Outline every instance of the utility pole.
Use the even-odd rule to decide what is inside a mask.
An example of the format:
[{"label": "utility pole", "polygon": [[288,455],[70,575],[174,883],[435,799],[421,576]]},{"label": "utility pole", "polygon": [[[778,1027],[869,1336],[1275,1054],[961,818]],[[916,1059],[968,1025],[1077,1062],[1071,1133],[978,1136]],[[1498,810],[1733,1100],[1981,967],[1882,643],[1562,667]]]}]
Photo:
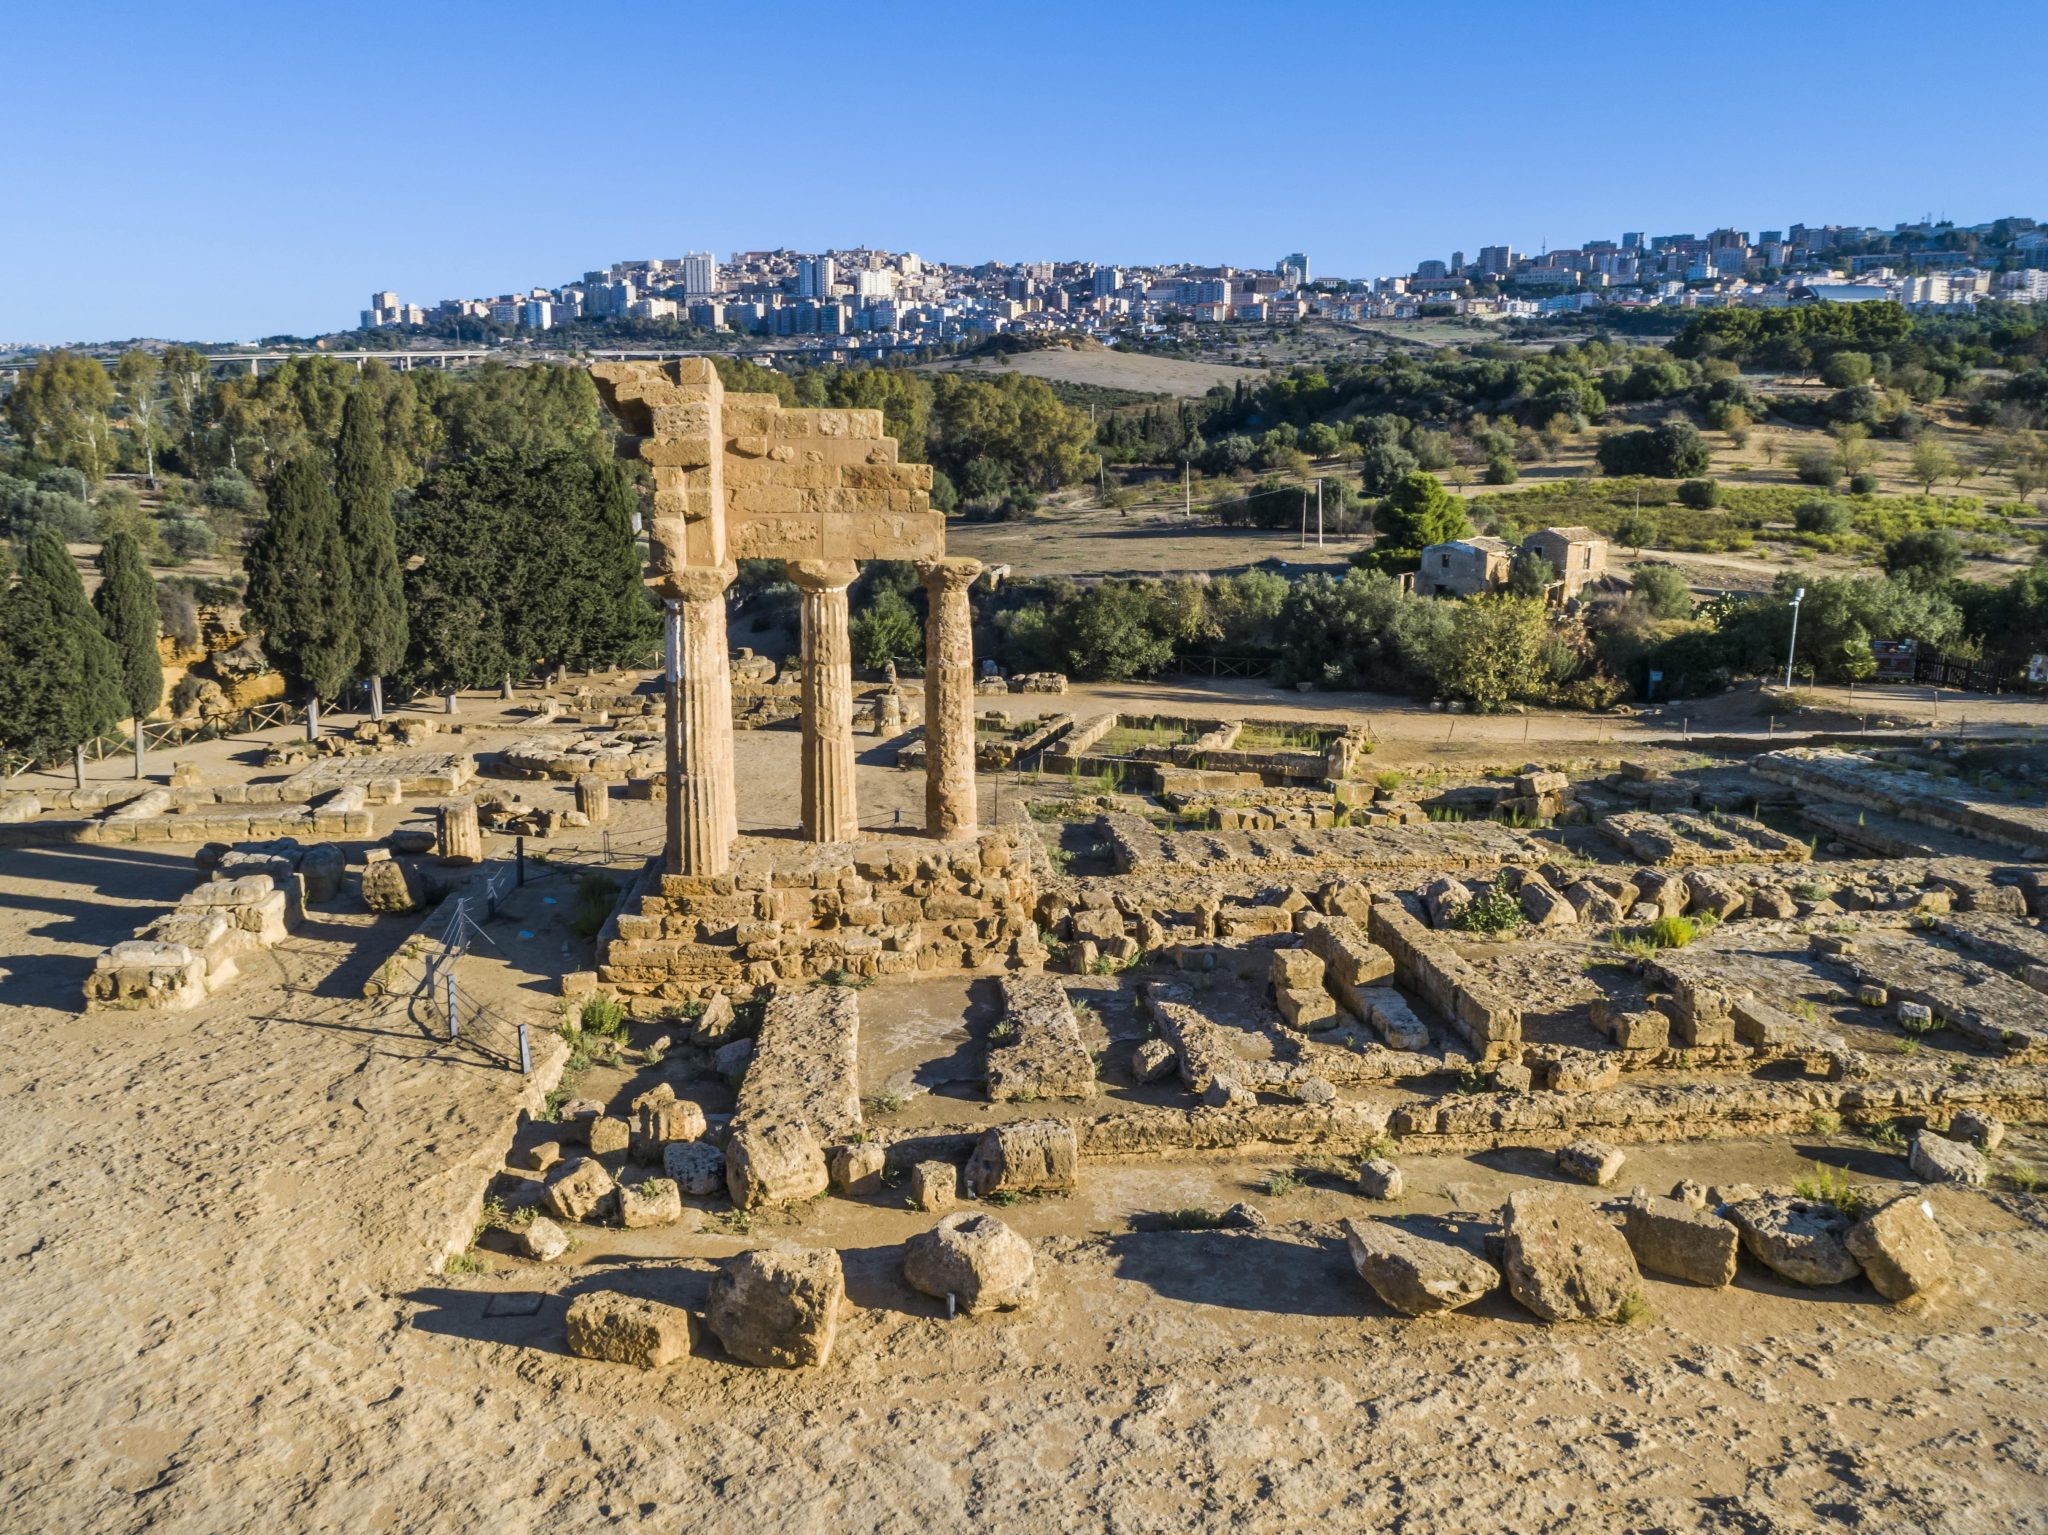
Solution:
[{"label": "utility pole", "polygon": [[1306,533],[1308,502],[1307,487],[1302,487],[1301,502],[1299,547],[1305,550],[1306,546]]},{"label": "utility pole", "polygon": [[1191,466],[1189,460],[1184,459],[1184,518],[1191,519]]},{"label": "utility pole", "polygon": [[1791,630],[1785,679],[1785,685],[1788,690],[1792,687],[1793,675],[1793,661],[1796,650],[1797,626],[1800,607],[1806,590],[1802,587],[1797,589],[1791,603],[1792,611]]},{"label": "utility pole", "polygon": [[1319,549],[1324,547],[1324,533],[1322,491],[1323,480],[1319,476],[1316,481],[1316,503],[1317,545]]}]

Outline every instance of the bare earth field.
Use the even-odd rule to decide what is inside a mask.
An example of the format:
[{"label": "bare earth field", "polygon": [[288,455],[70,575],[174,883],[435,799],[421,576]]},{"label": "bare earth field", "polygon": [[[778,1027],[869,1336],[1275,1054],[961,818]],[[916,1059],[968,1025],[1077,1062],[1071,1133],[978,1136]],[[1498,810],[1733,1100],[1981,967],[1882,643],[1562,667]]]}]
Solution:
[{"label": "bare earth field", "polygon": [[[524,1531],[1274,1531],[2015,1531],[2048,1529],[2048,1210],[2039,1194],[1929,1191],[1958,1252],[1956,1282],[1919,1311],[1893,1310],[1864,1289],[1801,1290],[1749,1265],[1727,1291],[1648,1281],[1649,1316],[1628,1327],[1544,1326],[1501,1298],[1435,1321],[1396,1317],[1354,1275],[1335,1222],[1364,1208],[1351,1189],[1318,1179],[1269,1197],[1261,1186],[1282,1157],[1087,1167],[1078,1196],[1018,1203],[1003,1217],[1037,1245],[1041,1298],[1031,1310],[952,1322],[900,1280],[900,1242],[931,1224],[894,1193],[818,1200],[754,1222],[631,1232],[584,1227],[568,1262],[541,1269],[488,1235],[479,1273],[447,1274],[508,1151],[545,1133],[524,1123],[561,1065],[548,1025],[558,976],[589,961],[564,917],[573,879],[537,866],[461,971],[468,994],[534,1025],[542,1056],[530,1081],[482,1051],[441,1040],[431,1018],[362,1000],[361,983],[418,919],[371,917],[349,896],[318,912],[231,989],[187,1014],[78,1014],[74,1000],[93,953],[190,888],[190,861],[176,848],[0,849],[0,1028],[9,1052],[0,1211],[0,1530],[29,1532]],[[710,1347],[652,1374],[571,1357],[562,1330],[567,1300],[599,1284],[699,1306],[715,1261],[779,1236],[841,1250],[851,1303],[829,1366],[806,1374],[739,1368]],[[861,993],[872,1092],[887,1082],[966,1112],[989,980],[958,976],[887,979]],[[1818,1157],[1884,1189],[1904,1178],[1901,1160],[1847,1136],[1831,1144],[1725,1141],[1633,1148],[1622,1182],[1787,1181]],[[1556,1185],[1548,1156],[1513,1150],[1406,1156],[1408,1216],[1477,1214],[1519,1189]],[[795,821],[796,735],[768,730],[738,737],[742,822],[763,829]],[[1227,691],[1206,700],[1242,713],[1361,708],[1402,752],[1423,756],[1448,722],[1375,702]],[[919,818],[923,779],[880,766],[863,741],[863,822]],[[1252,1200],[1272,1223],[1256,1231],[1162,1230],[1159,1211]],[[611,830],[619,849],[646,845],[660,807],[619,800]],[[259,776],[247,741],[194,750],[210,778]],[[509,738],[491,703],[467,700],[468,749]],[[1552,724],[1545,756],[1594,746],[1582,719]],[[1678,748],[1677,734],[1618,720],[1608,741]],[[658,1069],[695,1091],[707,1062],[679,1048]],[[585,831],[562,865],[602,866],[602,845]],[[1102,689],[1069,701],[1083,714],[1121,699]]]}]

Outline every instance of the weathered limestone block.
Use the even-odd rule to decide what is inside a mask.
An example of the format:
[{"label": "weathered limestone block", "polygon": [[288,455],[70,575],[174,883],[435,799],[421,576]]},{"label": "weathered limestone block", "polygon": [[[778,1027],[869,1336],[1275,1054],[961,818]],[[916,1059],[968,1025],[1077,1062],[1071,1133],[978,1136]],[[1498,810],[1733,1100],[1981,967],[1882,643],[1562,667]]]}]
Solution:
[{"label": "weathered limestone block", "polygon": [[130,939],[116,944],[99,958],[85,985],[86,1009],[180,1009],[193,1006],[206,998],[206,961],[183,944]]},{"label": "weathered limestone block", "polygon": [[1179,1058],[1172,1046],[1159,1039],[1148,1039],[1138,1044],[1133,1051],[1131,1070],[1134,1080],[1146,1084],[1158,1082],[1174,1074],[1179,1069]]},{"label": "weathered limestone block", "polygon": [[969,1313],[1013,1309],[1029,1304],[1036,1296],[1035,1260],[1030,1244],[994,1215],[976,1212],[961,1212],[944,1217],[933,1229],[912,1237],[905,1243],[903,1268],[906,1282],[921,1293],[941,1298],[952,1294],[960,1310]]},{"label": "weathered limestone block", "polygon": [[984,1199],[999,1193],[1071,1193],[1077,1186],[1078,1146],[1073,1127],[1057,1119],[1019,1122],[990,1129],[983,1136],[966,1167],[966,1183],[974,1197]]},{"label": "weathered limestone block", "polygon": [[606,824],[610,818],[610,804],[609,783],[605,778],[592,774],[578,776],[575,782],[576,809],[588,819],[591,825]]},{"label": "weathered limestone block", "polygon": [[1661,1050],[1668,1047],[1671,1025],[1668,1015],[1653,1009],[1613,1011],[1607,1014],[1604,1030],[1619,1050]]},{"label": "weathered limestone block", "polygon": [[1537,928],[1575,925],[1578,920],[1576,908],[1542,878],[1532,875],[1523,881],[1518,892],[1521,908],[1528,923]]},{"label": "weathered limestone block", "polygon": [[1687,873],[1685,879],[1691,910],[1696,914],[1705,914],[1724,920],[1738,916],[1748,902],[1744,892],[1725,879],[1704,871],[1695,870]]},{"label": "weathered limestone block", "polygon": [[691,1043],[714,1049],[729,1042],[737,1023],[737,1016],[731,998],[720,990],[707,999],[701,1013],[691,1021]]},{"label": "weathered limestone block", "polygon": [[636,1104],[631,1143],[633,1154],[643,1160],[652,1162],[661,1161],[669,1143],[686,1143],[700,1141],[707,1132],[707,1121],[701,1106],[690,1100],[678,1100],[672,1096]]},{"label": "weathered limestone block", "polygon": [[1907,1194],[1894,1199],[1863,1218],[1849,1230],[1843,1242],[1880,1294],[1895,1303],[1911,1301],[1946,1284],[1954,1272],[1954,1258],[1949,1244],[1934,1218],[1931,1205],[1919,1194]]},{"label": "weathered limestone block", "polygon": [[1964,1110],[1954,1115],[1949,1127],[1949,1134],[1952,1138],[1977,1147],[1986,1153],[1995,1152],[2003,1143],[2007,1128],[2004,1122],[1991,1114],[1974,1110]]},{"label": "weathered limestone block", "polygon": [[1367,1160],[1360,1167],[1358,1182],[1360,1193],[1364,1198],[1382,1201],[1395,1201],[1401,1199],[1404,1189],[1404,1177],[1401,1169],[1395,1164],[1383,1158],[1374,1157]]},{"label": "weathered limestone block", "polygon": [[1282,1018],[1289,1027],[1305,1032],[1330,1028],[1338,1022],[1338,1010],[1335,1000],[1325,991],[1319,987],[1312,989],[1285,989],[1276,993],[1276,1005]]},{"label": "weathered limestone block", "polygon": [[1473,891],[1464,882],[1448,877],[1441,877],[1424,886],[1420,892],[1420,897],[1428,913],[1431,926],[1440,929],[1454,926],[1473,899]]},{"label": "weathered limestone block", "polygon": [[1601,1091],[1616,1085],[1620,1079],[1620,1063],[1610,1055],[1597,1052],[1562,1048],[1551,1062],[1548,1083],[1551,1092],[1577,1094]]},{"label": "weathered limestone block", "polygon": [[1802,1037],[1804,1030],[1790,1015],[1746,992],[1734,1000],[1730,1010],[1735,1034],[1741,1042],[1756,1048],[1780,1048],[1792,1045]]},{"label": "weathered limestone block", "polygon": [[1324,984],[1325,962],[1319,954],[1307,948],[1294,949],[1275,949],[1270,953],[1268,965],[1268,980],[1276,993],[1292,990],[1321,990]]},{"label": "weathered limestone block", "polygon": [[694,1320],[686,1309],[606,1290],[594,1290],[578,1296],[567,1308],[567,1338],[569,1350],[580,1357],[653,1369],[690,1354],[694,1339]]},{"label": "weathered limestone block", "polygon": [[1929,1130],[1923,1129],[1914,1135],[1909,1154],[1909,1163],[1915,1177],[1926,1183],[1946,1183],[1977,1187],[1985,1186],[1989,1176],[1989,1161],[1974,1147]]},{"label": "weathered limestone block", "polygon": [[1509,1290],[1521,1304],[1545,1321],[1612,1320],[1640,1289],[1641,1275],[1624,1236],[1581,1200],[1563,1193],[1527,1192],[1514,1195],[1505,1206],[1503,1221],[1503,1265]]},{"label": "weathered limestone block", "polygon": [[1001,1028],[1010,1041],[987,1051],[988,1096],[993,1101],[1090,1098],[1096,1093],[1096,1064],[1083,1043],[1079,1022],[1063,984],[1046,975],[1014,975],[1003,978],[1004,1015]]},{"label": "weathered limestone block", "polygon": [[828,1249],[807,1249],[784,1243],[739,1254],[712,1279],[704,1320],[731,1357],[761,1366],[795,1369],[827,1363],[836,1337],[839,1310],[845,1299],[844,1275],[838,1252]]},{"label": "weathered limestone block", "polygon": [[404,914],[418,911],[425,902],[421,883],[410,865],[391,857],[388,849],[373,848],[368,851],[361,881],[362,898],[367,909],[382,914]]},{"label": "weathered limestone block", "polygon": [[631,1145],[632,1131],[630,1122],[620,1117],[611,1115],[599,1115],[590,1121],[587,1131],[588,1146],[595,1157],[627,1151]]},{"label": "weathered limestone block", "polygon": [[1354,1268],[1386,1306],[1406,1316],[1431,1315],[1464,1307],[1495,1291],[1502,1279],[1493,1265],[1453,1244],[1422,1237],[1383,1222],[1348,1219],[1342,1223]]},{"label": "weathered limestone block", "polygon": [[681,1193],[694,1197],[709,1197],[726,1191],[726,1156],[723,1148],[705,1140],[670,1141],[662,1146],[661,1155],[664,1174],[676,1184]]},{"label": "weathered limestone block", "polygon": [[1623,1234],[1641,1269],[1709,1287],[1721,1287],[1732,1283],[1736,1271],[1740,1237],[1736,1226],[1690,1203],[1639,1193],[1625,1203]]},{"label": "weathered limestone block", "polygon": [[726,1181],[734,1206],[744,1209],[811,1198],[827,1190],[830,1181],[823,1152],[808,1123],[801,1120],[769,1121],[751,1120],[742,1125],[737,1116],[726,1146]]},{"label": "weathered limestone block", "polygon": [[682,1219],[681,1192],[675,1180],[665,1177],[647,1179],[637,1184],[622,1184],[617,1189],[620,1225],[628,1230],[675,1224]]},{"label": "weathered limestone block", "polygon": [[1392,1049],[1403,1051],[1421,1052],[1430,1049],[1430,1037],[1428,1029],[1409,1003],[1396,989],[1389,985],[1364,988],[1358,995],[1365,1006],[1365,1018]]},{"label": "weathered limestone block", "polygon": [[1800,1285],[1821,1286],[1850,1282],[1860,1271],[1860,1264],[1845,1244],[1852,1221],[1833,1205],[1776,1195],[1763,1195],[1729,1204],[1724,1212],[1740,1231],[1743,1246],[1757,1262]]},{"label": "weathered limestone block", "polygon": [[1561,1175],[1586,1184],[1605,1187],[1618,1175],[1626,1156],[1619,1148],[1597,1140],[1581,1138],[1559,1148],[1556,1153],[1556,1165]]},{"label": "weathered limestone block", "polygon": [[858,993],[845,986],[820,986],[779,992],[767,1005],[753,1055],[739,1089],[734,1116],[735,1126],[770,1120],[804,1123],[817,1143],[848,1137],[863,1128],[858,1088]]},{"label": "weathered limestone block", "polygon": [[567,1231],[555,1221],[543,1215],[535,1215],[521,1234],[520,1240],[522,1252],[532,1260],[544,1263],[555,1262],[567,1253],[571,1244]]},{"label": "weathered limestone block", "polygon": [[832,1146],[827,1153],[828,1173],[833,1189],[846,1197],[862,1197],[880,1192],[886,1163],[886,1149],[878,1142],[859,1142]]},{"label": "weathered limestone block", "polygon": [[559,1219],[571,1222],[597,1221],[610,1206],[617,1188],[610,1174],[595,1158],[580,1158],[558,1168],[547,1184],[543,1197],[550,1211]]},{"label": "weathered limestone block", "polygon": [[465,864],[478,862],[483,857],[477,803],[474,798],[464,798],[447,802],[437,807],[437,843],[440,857],[446,862]]},{"label": "weathered limestone block", "polygon": [[1513,1051],[1521,1043],[1521,1012],[1508,997],[1454,951],[1446,939],[1428,929],[1396,900],[1379,900],[1372,907],[1370,927],[1372,941],[1388,953],[1404,986],[1439,1012],[1483,1060],[1494,1060]]},{"label": "weathered limestone block", "polygon": [[959,1202],[960,1170],[951,1162],[928,1160],[916,1163],[910,1170],[910,1202],[912,1207],[929,1213],[953,1209]]}]

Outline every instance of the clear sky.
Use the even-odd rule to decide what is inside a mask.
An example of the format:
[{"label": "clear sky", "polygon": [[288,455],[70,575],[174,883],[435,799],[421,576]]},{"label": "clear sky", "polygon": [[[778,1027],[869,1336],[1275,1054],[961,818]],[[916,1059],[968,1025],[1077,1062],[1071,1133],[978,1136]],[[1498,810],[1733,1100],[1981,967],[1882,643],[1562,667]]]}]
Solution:
[{"label": "clear sky", "polygon": [[1300,249],[1319,275],[1372,276],[1492,242],[1530,249],[1616,235],[1946,217],[2048,216],[2048,133],[2035,112],[2048,28],[2045,0],[1984,0],[1963,10],[1872,0],[1851,7],[1460,4],[977,3],[529,4],[23,0],[1,22],[8,112],[0,129],[0,342],[164,337],[223,341],[349,327],[374,288],[420,303],[561,282],[618,259],[776,246],[874,245],[946,260],[1192,260],[1264,267]]}]

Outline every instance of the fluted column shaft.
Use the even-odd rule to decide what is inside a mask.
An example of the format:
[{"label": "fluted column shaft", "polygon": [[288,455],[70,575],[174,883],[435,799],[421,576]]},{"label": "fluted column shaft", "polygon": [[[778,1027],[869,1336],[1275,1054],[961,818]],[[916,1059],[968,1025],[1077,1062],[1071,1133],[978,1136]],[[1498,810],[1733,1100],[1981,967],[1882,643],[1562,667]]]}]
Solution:
[{"label": "fluted column shaft", "polygon": [[725,594],[732,570],[703,568],[675,572],[665,583],[673,590],[666,606],[668,630],[667,714],[665,736],[668,776],[666,865],[669,873],[711,877],[728,871],[737,828]]},{"label": "fluted column shaft", "polygon": [[978,833],[972,625],[968,591],[983,568],[979,561],[966,558],[945,558],[920,562],[918,568],[927,590],[925,703],[926,787],[927,830],[932,836],[951,841],[971,839]]},{"label": "fluted column shaft", "polygon": [[860,832],[856,799],[852,685],[847,589],[858,572],[853,561],[792,561],[787,572],[801,591],[801,830],[808,841],[827,843],[855,840]]}]

